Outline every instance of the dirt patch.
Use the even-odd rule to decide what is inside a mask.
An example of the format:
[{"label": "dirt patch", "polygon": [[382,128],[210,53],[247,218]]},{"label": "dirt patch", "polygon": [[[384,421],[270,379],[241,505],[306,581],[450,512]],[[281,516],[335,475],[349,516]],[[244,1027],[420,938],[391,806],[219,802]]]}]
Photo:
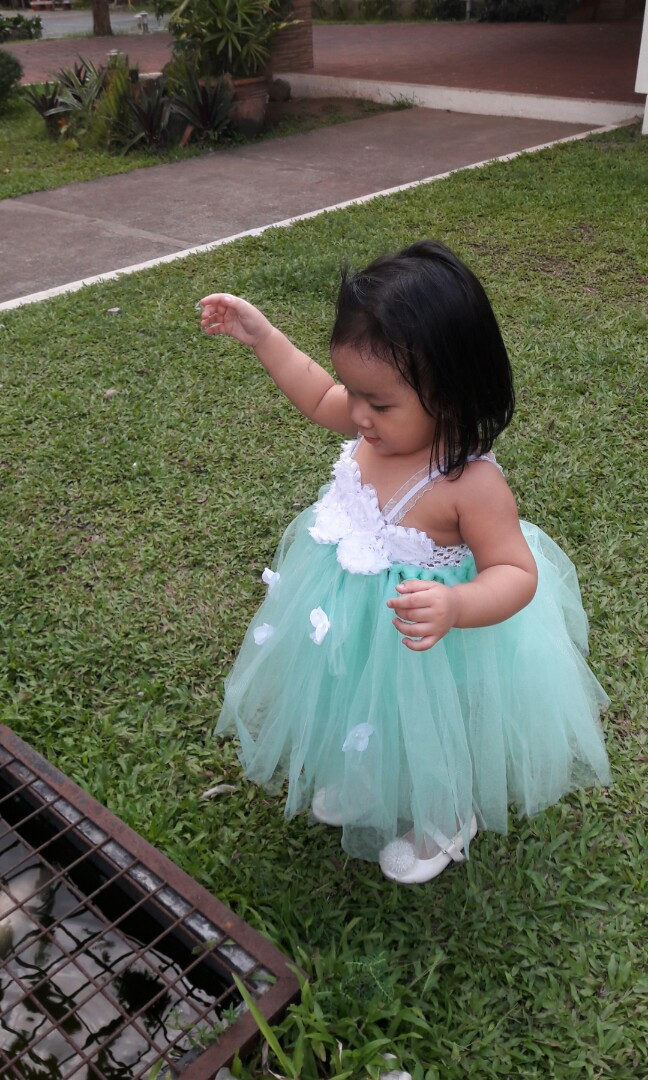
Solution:
[{"label": "dirt patch", "polygon": [[265,129],[275,134],[297,132],[363,118],[378,112],[391,111],[391,106],[353,98],[292,98],[283,102],[269,101]]}]

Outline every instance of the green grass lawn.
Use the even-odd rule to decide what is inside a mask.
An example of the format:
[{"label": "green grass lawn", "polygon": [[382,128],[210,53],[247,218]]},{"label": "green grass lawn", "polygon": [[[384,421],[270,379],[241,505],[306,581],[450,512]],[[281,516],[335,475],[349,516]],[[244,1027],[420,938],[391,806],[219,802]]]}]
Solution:
[{"label": "green grass lawn", "polygon": [[[283,1023],[279,1038],[296,1077],[377,1077],[386,1048],[419,1080],[635,1078],[648,1075],[648,1037],[645,682],[644,489],[648,145],[633,127],[566,145],[325,216],[45,303],[3,313],[0,338],[2,561],[1,719],[293,957],[312,979],[303,1002]],[[435,236],[459,252],[482,278],[494,302],[517,375],[518,409],[497,450],[525,517],[543,526],[575,560],[591,622],[591,664],[613,701],[604,721],[615,782],[609,791],[577,793],[531,821],[512,818],[509,835],[481,834],[471,848],[471,859],[428,885],[409,889],[385,882],[376,866],[345,858],[334,829],[282,818],[282,803],[242,780],[233,744],[212,739],[225,675],[264,589],[259,578],[291,516],[313,500],[336,454],[337,438],[306,423],[277,392],[246,349],[200,335],[194,302],[215,287],[244,294],[317,358],[324,359],[339,268],[345,258],[356,266],[422,236]],[[235,785],[236,793],[201,802],[200,793],[222,779]],[[245,1077],[270,1076],[256,1055],[240,1072]]]}]

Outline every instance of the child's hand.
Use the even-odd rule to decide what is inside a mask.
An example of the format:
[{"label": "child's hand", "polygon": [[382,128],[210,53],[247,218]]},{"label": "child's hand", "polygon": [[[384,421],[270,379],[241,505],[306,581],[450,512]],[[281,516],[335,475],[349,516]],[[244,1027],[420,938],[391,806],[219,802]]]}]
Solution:
[{"label": "child's hand", "polygon": [[424,651],[435,645],[455,624],[457,609],[456,599],[453,593],[453,588],[439,583],[417,579],[410,579],[397,586],[398,597],[389,600],[386,605],[397,613],[392,621],[397,630],[404,635],[403,644],[413,651]]},{"label": "child's hand", "polygon": [[209,335],[222,334],[230,336],[242,343],[255,349],[273,329],[272,325],[260,311],[247,301],[229,294],[220,294],[216,293],[203,298],[197,306],[202,308],[201,326]]}]

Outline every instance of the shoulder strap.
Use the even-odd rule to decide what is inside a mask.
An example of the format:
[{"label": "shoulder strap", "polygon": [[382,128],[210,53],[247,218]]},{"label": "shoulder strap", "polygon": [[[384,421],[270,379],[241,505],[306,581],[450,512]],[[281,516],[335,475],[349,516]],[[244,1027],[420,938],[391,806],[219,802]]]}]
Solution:
[{"label": "shoulder strap", "polygon": [[[406,515],[416,504],[434,485],[443,474],[437,469],[430,472],[426,465],[406,481],[389,500],[382,509],[382,515],[389,524],[399,524]],[[492,451],[482,455],[475,454],[469,456],[468,461],[486,461],[492,463],[502,472],[501,467],[496,460],[494,455]]]},{"label": "shoulder strap", "polygon": [[434,470],[430,473],[426,465],[406,481],[396,492],[382,509],[382,515],[389,524],[398,524],[403,518],[416,504],[419,500],[434,484],[441,474],[439,470]]}]

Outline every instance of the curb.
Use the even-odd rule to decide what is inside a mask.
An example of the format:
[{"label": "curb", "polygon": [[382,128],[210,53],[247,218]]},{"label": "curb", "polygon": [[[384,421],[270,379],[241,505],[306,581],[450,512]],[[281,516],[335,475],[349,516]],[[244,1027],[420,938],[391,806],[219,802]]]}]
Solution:
[{"label": "curb", "polygon": [[599,125],[614,124],[641,117],[644,110],[641,103],[606,101],[478,90],[407,83],[388,83],[370,80],[296,73],[282,73],[281,77],[290,81],[295,97],[355,97],[389,104],[400,99],[420,107],[473,114]]}]

